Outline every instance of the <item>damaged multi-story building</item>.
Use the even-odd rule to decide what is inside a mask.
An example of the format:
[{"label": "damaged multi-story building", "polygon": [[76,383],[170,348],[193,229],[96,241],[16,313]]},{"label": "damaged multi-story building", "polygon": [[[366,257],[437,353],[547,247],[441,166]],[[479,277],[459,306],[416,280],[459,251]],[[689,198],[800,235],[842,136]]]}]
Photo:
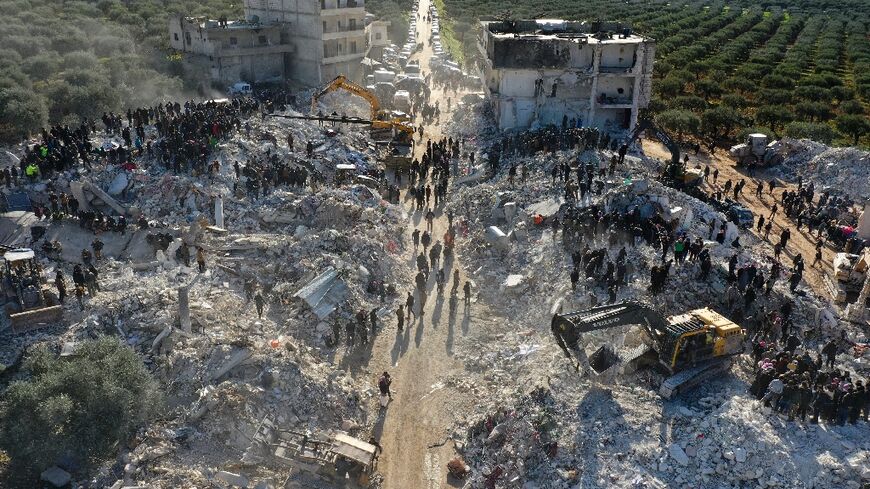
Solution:
[{"label": "damaged multi-story building", "polygon": [[592,127],[614,132],[632,130],[637,123],[638,111],[649,104],[655,45],[654,40],[633,33],[629,27],[615,23],[591,22],[572,22],[560,20],[524,20],[520,21],[483,21],[479,43],[484,60],[481,76],[501,130],[522,129],[550,124]]},{"label": "damaged multi-story building", "polygon": [[169,19],[170,47],[187,55],[187,60],[206,69],[214,82],[226,85],[241,81],[251,82],[295,80],[307,85],[317,85],[343,74],[358,81],[362,76],[360,63],[366,52],[365,11],[364,0],[244,0],[244,19],[236,21],[214,20],[176,15]]}]

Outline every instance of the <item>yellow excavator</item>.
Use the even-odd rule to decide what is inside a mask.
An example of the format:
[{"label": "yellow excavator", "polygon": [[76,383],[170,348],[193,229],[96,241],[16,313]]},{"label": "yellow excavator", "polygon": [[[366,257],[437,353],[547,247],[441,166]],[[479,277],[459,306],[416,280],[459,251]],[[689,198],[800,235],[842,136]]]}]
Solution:
[{"label": "yellow excavator", "polygon": [[409,138],[412,139],[416,129],[404,120],[394,117],[387,111],[381,109],[381,105],[376,95],[367,89],[349,80],[343,75],[339,75],[328,83],[312,97],[312,112],[316,112],[319,99],[324,95],[339,89],[343,89],[364,99],[369,103],[371,115],[370,114],[372,129],[393,129]]},{"label": "yellow excavator", "polygon": [[[724,371],[730,367],[732,357],[742,353],[746,334],[745,330],[720,314],[708,308],[697,309],[664,319],[657,311],[637,302],[629,301],[571,313],[554,315],[551,324],[551,330],[559,346],[569,359],[577,358],[584,368],[589,367],[598,374],[608,371],[620,370],[627,373],[644,366],[652,366],[662,370],[666,377],[660,386],[659,393],[664,398],[670,398]],[[590,356],[586,358],[585,348],[587,341],[582,338],[584,334],[630,325],[642,326],[644,341],[640,346],[620,354],[607,344],[601,347]]]}]

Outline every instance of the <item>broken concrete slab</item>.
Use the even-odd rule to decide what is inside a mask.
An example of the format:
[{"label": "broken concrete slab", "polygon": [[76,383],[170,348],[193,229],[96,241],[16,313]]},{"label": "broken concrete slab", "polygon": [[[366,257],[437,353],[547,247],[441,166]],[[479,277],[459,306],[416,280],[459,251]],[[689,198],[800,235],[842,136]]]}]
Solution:
[{"label": "broken concrete slab", "polygon": [[678,443],[672,443],[669,447],[669,453],[671,457],[678,463],[683,466],[688,465],[689,461],[689,457]]},{"label": "broken concrete slab", "polygon": [[346,297],[348,290],[346,285],[340,277],[334,267],[328,267],[325,271],[316,277],[294,294],[294,297],[303,299],[312,309],[319,319],[323,319],[333,312],[336,308]]},{"label": "broken concrete slab", "polygon": [[510,274],[505,280],[502,284],[503,289],[507,292],[518,293],[526,289],[528,285],[527,284],[523,275],[515,274]]},{"label": "broken concrete slab", "polygon": [[70,187],[71,193],[76,200],[79,204],[79,210],[86,212],[90,210],[91,208],[89,199],[85,196],[84,191],[84,182],[80,181],[70,181]]},{"label": "broken concrete slab", "polygon": [[209,377],[210,381],[215,381],[234,368],[238,366],[250,358],[254,354],[249,348],[243,348],[238,350],[218,369],[210,374]]},{"label": "broken concrete slab", "polygon": [[507,235],[499,228],[495,226],[488,226],[485,231],[485,239],[494,247],[503,251],[509,249],[509,240]]},{"label": "broken concrete slab", "polygon": [[221,471],[214,475],[214,479],[220,480],[228,484],[233,487],[247,488],[249,483],[248,478],[242,475],[229,472],[225,471]]},{"label": "broken concrete slab", "polygon": [[114,196],[120,194],[128,187],[129,183],[129,178],[125,172],[119,172],[114,178],[107,189],[109,194]]},{"label": "broken concrete slab", "polygon": [[83,190],[89,191],[120,215],[126,215],[127,209],[119,203],[107,193],[97,186],[90,182],[85,181],[81,184],[83,185]]},{"label": "broken concrete slab", "polygon": [[71,475],[64,470],[56,466],[54,466],[42,472],[40,479],[56,487],[62,487],[68,484],[71,479]]}]

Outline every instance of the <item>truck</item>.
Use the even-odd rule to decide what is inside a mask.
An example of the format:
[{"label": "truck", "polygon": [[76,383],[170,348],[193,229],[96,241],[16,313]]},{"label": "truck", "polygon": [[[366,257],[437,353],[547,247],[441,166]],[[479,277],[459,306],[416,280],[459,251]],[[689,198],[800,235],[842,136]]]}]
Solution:
[{"label": "truck", "polygon": [[343,431],[316,432],[281,428],[271,419],[267,417],[262,420],[253,437],[251,445],[243,456],[242,462],[258,465],[265,461],[308,473],[330,483],[339,483],[346,488],[364,488],[369,486],[370,480],[375,471],[380,448],[378,445],[360,440]]},{"label": "truck", "polygon": [[778,141],[770,142],[767,135],[760,133],[748,134],[746,142],[733,146],[729,149],[729,153],[735,160],[737,166],[747,166],[753,163],[763,167],[778,165],[783,161],[784,157],[779,151],[780,145]]},{"label": "truck", "polygon": [[[669,399],[728,369],[734,356],[743,352],[746,330],[712,309],[702,308],[666,318],[650,307],[635,301],[620,302],[565,314],[554,314],[551,323],[551,331],[559,347],[571,361],[578,360],[577,368],[583,367],[597,376],[608,376],[634,372],[640,368],[651,367],[661,371],[666,377],[660,386],[659,393],[664,399]],[[633,325],[640,326],[640,340],[634,348],[625,348],[625,334],[615,336],[587,356],[586,349],[591,340],[600,332]]]}]

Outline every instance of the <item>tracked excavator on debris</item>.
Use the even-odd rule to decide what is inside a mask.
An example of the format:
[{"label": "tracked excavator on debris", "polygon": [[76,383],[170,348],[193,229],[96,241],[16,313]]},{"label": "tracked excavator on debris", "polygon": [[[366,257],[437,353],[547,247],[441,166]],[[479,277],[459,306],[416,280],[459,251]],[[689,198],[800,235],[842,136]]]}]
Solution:
[{"label": "tracked excavator on debris", "polygon": [[376,95],[369,90],[349,80],[343,75],[339,75],[328,83],[312,97],[312,112],[317,111],[317,104],[320,98],[326,94],[340,89],[345,90],[362,98],[368,102],[370,106],[370,116],[373,129],[391,129],[396,131],[398,137],[413,138],[415,130],[407,121],[394,117],[387,110],[382,110],[380,102]]},{"label": "tracked excavator on debris", "polygon": [[[551,323],[551,330],[557,343],[570,360],[576,358],[583,367],[591,368],[597,374],[618,371],[628,373],[645,366],[652,366],[664,372],[667,377],[658,389],[661,396],[668,399],[729,368],[732,357],[743,352],[746,333],[741,327],[718,313],[708,308],[697,309],[678,315],[665,318],[653,309],[637,302],[624,302],[566,314],[555,314]],[[641,326],[643,333],[643,344],[625,353],[618,353],[612,345],[606,344],[597,349],[588,359],[585,352],[587,341],[583,338],[583,334],[631,325]]]},{"label": "tracked excavator on debris", "polygon": [[362,98],[370,104],[370,120],[372,135],[381,147],[380,158],[388,168],[405,168],[410,167],[413,154],[415,128],[406,119],[395,117],[388,111],[382,109],[381,104],[377,96],[369,90],[349,80],[343,75],[339,75],[312,96],[312,113],[316,112],[319,99],[324,95],[339,89],[345,90]]}]

